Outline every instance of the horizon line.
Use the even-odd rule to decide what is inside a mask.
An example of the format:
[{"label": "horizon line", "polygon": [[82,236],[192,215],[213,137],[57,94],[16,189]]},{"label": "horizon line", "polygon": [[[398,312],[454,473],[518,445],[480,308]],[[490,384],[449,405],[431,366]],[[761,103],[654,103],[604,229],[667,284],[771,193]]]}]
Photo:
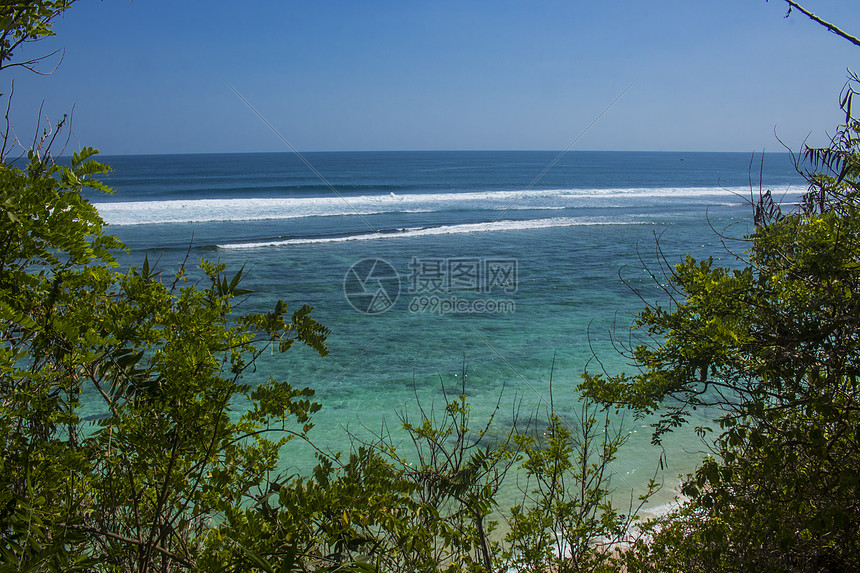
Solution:
[{"label": "horizon line", "polygon": [[[419,153],[560,153],[562,150],[542,149],[405,149],[399,150],[370,149],[366,150],[302,150],[301,153],[312,153],[316,154],[331,153],[353,153],[357,154],[370,153],[410,154]],[[103,153],[99,149],[99,157],[137,157],[227,155],[295,155],[295,152],[289,150],[277,151],[206,151],[172,152],[116,153]],[[748,151],[670,150],[570,150],[565,153],[633,153],[674,154],[747,154],[751,155],[766,154],[790,154],[790,151],[770,151],[766,150]],[[58,157],[69,157],[71,154],[64,154]]]}]

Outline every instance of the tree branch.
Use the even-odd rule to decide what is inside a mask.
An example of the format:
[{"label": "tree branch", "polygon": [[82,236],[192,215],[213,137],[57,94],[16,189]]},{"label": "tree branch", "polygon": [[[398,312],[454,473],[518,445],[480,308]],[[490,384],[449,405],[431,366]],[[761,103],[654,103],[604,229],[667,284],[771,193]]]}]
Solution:
[{"label": "tree branch", "polygon": [[[84,525],[72,524],[68,524],[67,527],[79,530],[113,539],[136,546],[142,545],[142,541],[119,534]],[[151,547],[156,551],[172,559],[186,567],[194,567],[194,562],[187,556],[178,555],[160,546],[156,545]]]},{"label": "tree branch", "polygon": [[818,23],[837,35],[860,47],[860,39],[857,38],[843,31],[834,25],[820,18],[813,13],[807,10],[792,0],[785,0],[790,7],[789,14],[792,8],[796,9],[814,21]]}]

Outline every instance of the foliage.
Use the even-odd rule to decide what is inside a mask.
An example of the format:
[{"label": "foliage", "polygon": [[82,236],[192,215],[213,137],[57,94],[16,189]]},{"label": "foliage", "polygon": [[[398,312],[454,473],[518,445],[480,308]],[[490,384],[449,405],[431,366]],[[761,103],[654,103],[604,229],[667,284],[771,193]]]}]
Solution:
[{"label": "foliage", "polygon": [[526,471],[521,505],[511,508],[508,555],[517,570],[538,572],[613,571],[616,564],[614,551],[619,545],[634,541],[636,514],[659,487],[653,479],[635,504],[631,496],[627,514],[620,513],[612,489],[612,463],[628,437],[606,412],[598,420],[598,405],[584,398],[581,403],[576,425],[571,427],[551,408],[547,414],[548,424],[539,434],[525,433],[515,436],[523,454],[522,468]]},{"label": "foliage", "polygon": [[[405,413],[401,414],[402,427],[410,434],[412,448],[394,447],[391,435],[378,436],[374,443],[359,443],[346,462],[321,454],[313,477],[275,485],[253,505],[228,515],[228,519],[212,533],[205,570],[246,569],[256,566],[267,571],[463,571],[482,572],[516,570],[533,571],[587,571],[612,570],[614,544],[629,537],[634,514],[620,515],[612,505],[609,484],[610,464],[624,439],[620,434],[605,433],[609,421],[599,424],[591,417],[572,429],[554,412],[548,427],[496,433],[493,417],[474,430],[464,385],[459,396],[445,399],[444,411],[425,410],[418,401],[419,417],[414,421]],[[505,480],[513,470],[528,481],[519,502],[506,513],[500,505]],[[586,402],[582,414],[593,415],[597,406]],[[505,521],[507,532],[503,535],[496,529]]]},{"label": "foliage", "polygon": [[860,392],[860,204],[860,123],[850,113],[857,77],[841,99],[847,120],[826,149],[807,149],[804,155],[809,190],[796,210],[784,215],[765,194],[756,206],[757,226],[750,237],[744,268],[728,269],[687,257],[669,277],[673,306],[646,308],[635,325],[654,341],[637,347],[633,353],[645,370],[635,377],[586,375],[583,385],[592,396],[645,413],[666,407],[654,438],[685,422],[692,408],[720,407],[719,432],[713,457],[705,461],[682,489],[691,500],[681,512],[657,523],[655,540],[650,548],[641,546],[642,564],[661,558],[667,566],[688,570],[743,569],[793,570],[842,570],[857,566],[860,553]]},{"label": "foliage", "polygon": [[[312,478],[295,480],[289,487],[278,487],[270,496],[278,502],[272,505],[268,496],[219,529],[218,537],[222,542],[219,567],[248,563],[250,556],[267,564],[266,569],[289,571],[324,570],[358,570],[362,567],[383,571],[493,571],[499,569],[497,545],[488,538],[495,524],[486,520],[495,507],[495,495],[512,460],[508,446],[509,439],[493,446],[483,444],[489,421],[473,441],[469,421],[469,407],[463,394],[447,402],[443,413],[421,411],[420,422],[413,424],[405,413],[401,422],[412,438],[417,461],[413,463],[392,444],[391,436],[379,436],[376,442],[356,446],[346,462],[322,455]],[[254,523],[254,532],[249,535],[245,524]]]},{"label": "foliage", "polygon": [[[479,430],[471,429],[470,412],[465,383],[467,377],[465,366],[461,375],[460,394],[449,400],[443,384],[444,412],[438,415],[432,409],[428,412],[418,403],[420,416],[416,424],[406,413],[401,414],[402,426],[409,432],[417,455],[414,466],[405,459],[400,460],[408,479],[419,486],[416,497],[420,504],[438,514],[415,523],[419,527],[436,532],[436,537],[443,542],[430,553],[431,560],[439,563],[452,562],[451,570],[490,571],[499,567],[499,544],[490,540],[490,536],[499,524],[491,518],[497,507],[497,496],[507,473],[515,461],[511,432],[495,437],[490,433],[495,415],[491,416]],[[397,461],[396,452],[392,452],[394,460]]]},{"label": "foliage", "polygon": [[39,40],[45,37],[55,35],[52,29],[54,19],[68,9],[75,0],[9,0],[0,4],[0,69],[15,66],[24,67],[31,71],[36,71],[35,65],[55,54],[27,58],[13,63],[12,58],[25,43]]},{"label": "foliage", "polygon": [[[91,159],[96,151],[86,148],[73,156],[69,167],[52,166],[32,153],[26,171],[1,163],[0,276],[0,431],[4,438],[0,456],[0,472],[5,478],[0,497],[1,560],[19,570],[50,568],[70,569],[98,562],[107,568],[150,570],[192,566],[213,517],[242,505],[275,467],[279,447],[293,435],[288,422],[299,422],[298,433],[309,430],[308,416],[320,406],[309,401],[312,393],[274,380],[256,387],[243,382],[243,375],[271,344],[284,352],[297,339],[324,355],[326,329],[311,319],[305,306],[286,318],[286,306],[280,301],[272,313],[233,316],[235,300],[248,292],[239,288],[242,270],[228,278],[222,265],[201,261],[204,278],[190,285],[183,265],[169,282],[145,262],[123,274],[111,269],[111,250],[121,246],[117,239],[104,234],[98,212],[80,196],[84,187],[103,188],[93,177],[106,169]],[[254,406],[243,415],[232,412],[235,397],[243,397]]]}]

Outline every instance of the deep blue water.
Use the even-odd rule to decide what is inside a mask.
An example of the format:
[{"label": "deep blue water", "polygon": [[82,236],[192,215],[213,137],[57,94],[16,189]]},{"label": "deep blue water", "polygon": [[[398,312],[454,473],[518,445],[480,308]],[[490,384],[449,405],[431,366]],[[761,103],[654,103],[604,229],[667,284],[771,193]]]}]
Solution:
[{"label": "deep blue water", "polygon": [[[750,192],[758,193],[759,182],[789,203],[806,188],[785,154],[767,154],[760,179],[760,157],[747,154],[572,152],[559,158],[554,152],[382,152],[378,153],[308,153],[304,162],[294,154],[128,156],[104,158],[115,170],[106,180],[117,193],[93,198],[111,229],[132,249],[119,260],[124,265],[139,265],[146,253],[166,271],[174,270],[190,248],[190,261],[204,256],[250,272],[245,286],[256,290],[244,308],[268,311],[279,298],[296,308],[305,303],[315,307],[314,316],[332,329],[329,357],[321,358],[302,347],[262,359],[256,377],[274,376],[315,388],[323,405],[311,436],[320,447],[347,449],[346,428],[363,437],[399,428],[398,411],[416,412],[416,398],[440,408],[444,392],[459,384],[465,364],[467,392],[477,419],[491,415],[502,392],[497,420],[500,433],[512,425],[517,403],[522,420],[548,404],[551,364],[556,406],[575,424],[577,400],[574,388],[586,366],[617,372],[631,368],[613,346],[611,331],[626,341],[630,320],[645,300],[661,301],[650,272],[659,272],[656,240],[670,264],[688,252],[737,264],[722,247],[717,231],[738,237],[750,228]],[[641,422],[630,425],[632,447],[616,465],[623,484],[635,485],[650,476],[658,456],[648,445],[649,431]],[[682,472],[696,456],[697,445],[685,434],[670,443],[669,461]],[[293,448],[285,463],[306,470],[312,458],[309,449]],[[730,243],[741,252],[743,243]]]}]

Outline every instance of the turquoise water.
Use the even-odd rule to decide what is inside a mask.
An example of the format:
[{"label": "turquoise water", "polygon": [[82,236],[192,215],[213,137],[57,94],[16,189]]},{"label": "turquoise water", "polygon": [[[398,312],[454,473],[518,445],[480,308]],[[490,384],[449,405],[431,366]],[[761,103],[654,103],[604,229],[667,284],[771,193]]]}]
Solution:
[{"label": "turquoise water", "polygon": [[[630,321],[645,300],[663,300],[650,272],[659,273],[656,240],[670,264],[688,252],[737,264],[721,245],[717,230],[739,237],[748,229],[750,185],[758,192],[758,158],[751,179],[749,154],[573,152],[560,157],[550,152],[393,153],[311,153],[303,161],[291,154],[150,156],[106,158],[116,171],[107,180],[117,194],[93,198],[107,223],[132,248],[121,264],[139,264],[146,253],[165,270],[174,269],[191,245],[190,260],[204,257],[249,270],[246,286],[256,292],[245,304],[245,310],[270,310],[277,299],[315,306],[314,317],[332,329],[329,357],[321,358],[303,347],[263,358],[254,376],[283,378],[296,386],[311,386],[323,405],[311,436],[317,446],[334,451],[348,449],[350,433],[364,440],[391,430],[394,440],[402,440],[398,412],[417,413],[417,402],[440,409],[446,395],[458,393],[465,368],[467,394],[477,421],[495,412],[498,434],[547,407],[551,370],[555,407],[574,424],[579,405],[575,387],[583,370],[632,371],[612,335],[627,342]],[[648,424],[626,419],[631,441],[615,466],[620,489],[639,487],[657,465],[659,452],[651,447]],[[768,154],[765,159],[762,183],[789,203],[805,188],[785,154]],[[667,441],[668,481],[700,459],[702,446],[686,431]],[[314,460],[311,448],[291,445],[284,454],[287,469],[306,472]]]}]

